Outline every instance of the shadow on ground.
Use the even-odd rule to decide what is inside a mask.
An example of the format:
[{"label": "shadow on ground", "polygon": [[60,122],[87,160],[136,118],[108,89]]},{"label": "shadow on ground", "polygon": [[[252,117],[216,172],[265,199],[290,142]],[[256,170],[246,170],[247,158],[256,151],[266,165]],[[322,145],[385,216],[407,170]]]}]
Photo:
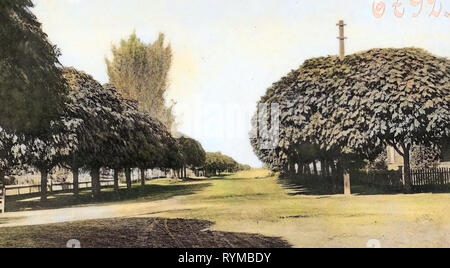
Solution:
[{"label": "shadow on ground", "polygon": [[6,228],[0,228],[0,248],[12,247],[27,248],[61,248],[66,247],[68,241],[74,239],[79,240],[82,248],[285,248],[290,247],[288,243],[278,238],[265,237],[260,235],[211,231],[210,228],[212,223],[204,221],[195,220],[148,218],[122,218],[116,219],[98,220],[47,225]]},{"label": "shadow on ground", "polygon": [[124,189],[120,189],[118,194],[111,189],[104,189],[98,199],[93,199],[90,191],[82,191],[77,199],[72,193],[63,193],[49,196],[49,200],[44,203],[40,202],[39,195],[37,194],[32,195],[8,197],[6,204],[6,212],[30,211],[35,210],[65,208],[74,206],[94,204],[108,203],[130,201],[136,200],[141,201],[152,201],[165,200],[177,196],[182,196],[191,195],[196,193],[211,185],[210,183],[187,184],[165,185],[157,185],[135,186],[130,190]]},{"label": "shadow on ground", "polygon": [[[330,184],[306,183],[298,179],[292,178],[280,178],[280,184],[286,189],[290,191],[289,195],[295,196],[300,195],[312,195],[316,196],[327,195],[342,195],[344,192],[343,185],[338,185],[334,186]],[[390,195],[401,194],[401,191],[397,191],[374,186],[356,185],[352,185],[352,195]]]}]

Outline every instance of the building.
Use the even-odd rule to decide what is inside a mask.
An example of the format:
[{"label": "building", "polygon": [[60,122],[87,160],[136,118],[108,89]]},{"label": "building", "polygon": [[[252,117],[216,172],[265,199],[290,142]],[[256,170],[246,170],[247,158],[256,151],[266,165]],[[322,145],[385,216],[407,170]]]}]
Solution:
[{"label": "building", "polygon": [[403,158],[393,147],[389,146],[387,148],[387,162],[388,170],[398,170],[404,165]]},{"label": "building", "polygon": [[[387,165],[389,170],[399,170],[404,165],[403,160],[403,158],[393,147],[389,146],[387,148]],[[450,145],[442,147],[444,148],[442,152],[441,162],[439,166],[442,167],[450,168]]]},{"label": "building", "polygon": [[447,147],[443,150],[442,154],[441,165],[442,167],[446,167],[450,168],[450,146],[445,146]]}]

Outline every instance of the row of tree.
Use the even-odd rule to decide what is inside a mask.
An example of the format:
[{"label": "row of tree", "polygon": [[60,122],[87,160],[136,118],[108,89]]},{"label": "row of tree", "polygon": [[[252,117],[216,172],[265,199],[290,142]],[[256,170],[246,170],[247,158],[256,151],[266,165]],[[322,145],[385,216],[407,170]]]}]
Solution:
[{"label": "row of tree", "polygon": [[177,139],[173,138],[164,125],[146,113],[139,110],[137,102],[124,99],[111,84],[102,86],[89,75],[72,68],[63,68],[62,73],[68,88],[68,94],[65,99],[64,112],[60,119],[52,121],[49,128],[43,135],[9,135],[5,129],[1,130],[2,152],[7,153],[1,158],[9,162],[5,167],[3,176],[11,170],[26,164],[38,169],[41,174],[42,201],[46,199],[48,174],[57,166],[70,169],[73,174],[74,192],[77,196],[79,192],[78,183],[80,169],[89,170],[92,180],[92,192],[95,199],[100,193],[100,169],[104,168],[114,170],[114,190],[119,191],[119,173],[125,171],[127,188],[131,188],[131,170],[137,168],[141,170],[141,184],[145,185],[145,170],[155,168],[181,170],[180,178],[187,178],[187,169],[196,170],[204,170],[209,174],[215,175],[224,172],[235,172],[239,170],[249,169],[249,167],[240,165],[233,159],[220,153],[206,153],[198,141],[183,136]]},{"label": "row of tree", "polygon": [[226,172],[233,173],[239,171],[244,171],[252,169],[250,166],[240,164],[235,160],[233,158],[223,154],[219,152],[215,153],[206,153],[206,159],[205,164],[203,169],[208,176],[214,176],[219,175]]},{"label": "row of tree", "polygon": [[[268,89],[259,104],[278,105],[280,111],[273,113],[259,109],[253,120],[253,126],[251,142],[256,153],[263,162],[273,169],[287,172],[292,171],[294,166],[302,166],[321,161],[323,173],[334,172],[341,173],[352,165],[356,165],[364,160],[371,161],[384,152],[387,146],[393,147],[404,159],[407,189],[412,185],[408,175],[411,164],[411,153],[414,147],[438,148],[447,143],[450,136],[450,63],[448,59],[434,56],[422,49],[408,48],[406,49],[375,49],[365,52],[347,56],[342,60],[336,56],[318,58],[307,60],[299,69],[292,72]],[[280,118],[279,125],[271,124],[275,121],[273,115]],[[269,142],[275,142],[272,147],[264,146]]]},{"label": "row of tree", "polygon": [[238,164],[230,158],[211,161],[199,142],[185,137],[175,139],[171,134],[174,122],[172,107],[165,104],[165,95],[172,54],[170,46],[164,45],[164,35],[160,35],[156,42],[148,45],[141,42],[134,33],[128,40],[122,41],[120,47],[113,47],[113,60],[106,60],[111,84],[102,85],[89,75],[73,68],[64,68],[58,63],[59,50],[51,45],[36,18],[30,11],[34,4],[28,0],[5,0],[0,3],[0,99],[0,180],[4,183],[4,177],[13,171],[30,165],[41,173],[41,200],[46,201],[48,176],[56,166],[70,169],[73,174],[74,194],[79,195],[79,174],[81,169],[89,170],[92,178],[92,193],[95,198],[100,194],[100,168],[114,170],[115,191],[119,191],[119,172],[125,172],[127,187],[131,188],[131,168],[141,169],[141,183],[145,184],[145,170],[154,168],[180,170],[182,177],[187,178],[187,169],[206,169],[218,172],[237,170]]},{"label": "row of tree", "polygon": [[[136,102],[123,99],[111,84],[103,86],[88,75],[72,68],[63,68],[61,72],[68,89],[62,112],[57,120],[52,120],[46,130],[38,134],[27,134],[9,133],[6,129],[2,129],[2,139],[1,144],[4,175],[16,166],[26,164],[36,168],[41,174],[42,201],[46,199],[48,174],[58,165],[72,170],[74,181],[74,192],[78,195],[78,175],[81,168],[89,170],[92,178],[92,186],[93,196],[97,197],[100,192],[100,168],[114,169],[115,187],[118,191],[118,173],[122,170],[126,171],[127,187],[131,187],[131,168],[138,168],[144,170],[154,168],[181,168],[184,162],[178,143],[167,130],[165,126],[146,113],[139,110]],[[145,177],[142,175],[142,183],[145,184]]]}]

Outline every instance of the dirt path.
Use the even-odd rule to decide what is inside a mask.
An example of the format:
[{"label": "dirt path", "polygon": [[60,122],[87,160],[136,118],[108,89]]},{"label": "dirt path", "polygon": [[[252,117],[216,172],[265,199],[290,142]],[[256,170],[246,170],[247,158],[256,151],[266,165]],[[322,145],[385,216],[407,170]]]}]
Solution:
[{"label": "dirt path", "polygon": [[129,202],[118,204],[104,204],[57,209],[33,211],[15,212],[10,213],[0,216],[0,227],[8,227],[34,225],[53,224],[58,223],[102,219],[107,219],[125,217],[140,217],[151,216],[162,212],[166,212],[182,210],[188,208],[181,201],[187,197],[179,196],[165,200],[159,201],[133,202]]}]

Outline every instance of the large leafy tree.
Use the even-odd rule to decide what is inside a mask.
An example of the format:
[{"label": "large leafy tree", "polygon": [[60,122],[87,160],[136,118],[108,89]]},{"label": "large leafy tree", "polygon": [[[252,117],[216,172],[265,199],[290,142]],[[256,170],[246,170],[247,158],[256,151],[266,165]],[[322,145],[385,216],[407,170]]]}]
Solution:
[{"label": "large leafy tree", "polygon": [[75,180],[78,173],[79,168],[83,167],[90,170],[93,184],[93,194],[96,198],[100,192],[100,168],[109,168],[114,170],[115,191],[118,191],[118,182],[119,172],[124,169],[128,188],[131,188],[131,168],[141,168],[142,184],[145,184],[144,170],[150,168],[167,166],[167,160],[171,157],[167,152],[172,151],[176,155],[175,141],[164,125],[154,119],[149,114],[139,110],[137,101],[124,99],[112,84],[102,86],[89,75],[71,68],[64,68],[64,75],[70,88],[69,98],[73,105],[67,105],[71,118],[79,118],[83,121],[76,131],[79,142],[78,149],[72,152],[66,159],[66,163],[73,171]]},{"label": "large leafy tree", "polygon": [[9,174],[13,169],[20,166],[24,164],[24,156],[27,154],[28,150],[27,144],[24,135],[19,136],[4,129],[0,127],[0,182],[4,183],[5,176]]},{"label": "large leafy tree", "polygon": [[[126,142],[126,151],[125,158],[119,156],[116,160],[117,165],[121,165],[127,169],[134,168],[139,168],[141,172],[141,184],[145,186],[145,170],[160,167],[166,167],[168,157],[167,153],[171,150],[177,150],[173,146],[176,142],[164,125],[157,120],[152,118],[148,113],[139,111],[137,103],[132,101],[122,100],[125,105],[123,114],[127,123],[122,125],[121,136]],[[126,174],[129,187],[130,184],[129,179],[129,171],[127,170]],[[114,89],[113,85],[107,85],[107,89]]]},{"label": "large leafy tree", "polygon": [[72,151],[77,150],[78,142],[75,130],[81,122],[70,118],[61,118],[60,120],[51,122],[50,130],[42,135],[34,136],[28,140],[28,151],[24,158],[27,163],[37,168],[41,175],[41,201],[46,201],[47,199],[48,176],[52,169],[61,163],[65,157],[67,157]]},{"label": "large leafy tree", "polygon": [[207,173],[210,174],[215,175],[220,174],[227,171],[230,172],[234,172],[238,171],[240,166],[239,163],[232,158],[219,152],[215,153],[207,153],[206,155],[206,159],[204,168]]},{"label": "large leafy tree", "polygon": [[436,57],[420,49],[409,48],[407,49],[376,49],[348,56],[343,61],[336,57],[325,57],[308,60],[298,69],[268,90],[267,95],[260,101],[270,103],[275,102],[281,105],[281,119],[280,142],[273,150],[266,151],[258,149],[259,139],[255,137],[252,141],[262,160],[267,162],[282,161],[289,158],[289,151],[292,145],[304,142],[315,144],[326,150],[357,153],[368,157],[376,155],[387,146],[393,146],[404,159],[407,190],[412,185],[409,177],[411,149],[415,146],[439,146],[445,138],[450,135],[450,65],[448,59]]},{"label": "large leafy tree", "polygon": [[150,116],[161,121],[171,131],[174,121],[174,117],[172,112],[173,106],[166,106],[166,93],[169,85],[168,76],[172,63],[172,50],[170,46],[165,44],[165,38],[164,34],[160,34],[158,39],[154,43],[148,44],[143,43],[134,32],[127,40],[122,40],[119,47],[113,45],[112,50],[113,58],[110,60],[106,59],[107,67],[111,85],[112,83],[126,99],[133,99],[138,101],[140,109],[150,114]]},{"label": "large leafy tree", "polygon": [[90,170],[92,179],[92,189],[94,197],[98,197],[100,193],[100,168],[107,167],[116,163],[118,158],[129,157],[127,153],[128,141],[123,133],[123,127],[126,123],[127,118],[124,112],[123,100],[119,94],[110,88],[106,89],[89,75],[73,68],[64,68],[63,73],[69,87],[69,98],[70,102],[66,107],[69,118],[76,119],[81,119],[82,123],[76,128],[75,132],[79,143],[77,149],[72,151],[65,159],[65,163],[73,170],[75,189],[77,186],[78,170],[83,167]]},{"label": "large leafy tree", "polygon": [[206,153],[201,144],[197,141],[191,138],[181,137],[177,140],[181,147],[181,151],[183,156],[183,160],[184,178],[188,177],[187,176],[186,167],[193,169],[199,168],[204,166],[206,159]]},{"label": "large leafy tree", "polygon": [[62,107],[65,87],[58,65],[59,50],[48,41],[47,36],[42,30],[40,24],[30,10],[33,6],[32,0],[1,0],[0,6],[0,126],[5,129],[30,134],[41,133],[46,131],[51,121],[58,118]]}]

